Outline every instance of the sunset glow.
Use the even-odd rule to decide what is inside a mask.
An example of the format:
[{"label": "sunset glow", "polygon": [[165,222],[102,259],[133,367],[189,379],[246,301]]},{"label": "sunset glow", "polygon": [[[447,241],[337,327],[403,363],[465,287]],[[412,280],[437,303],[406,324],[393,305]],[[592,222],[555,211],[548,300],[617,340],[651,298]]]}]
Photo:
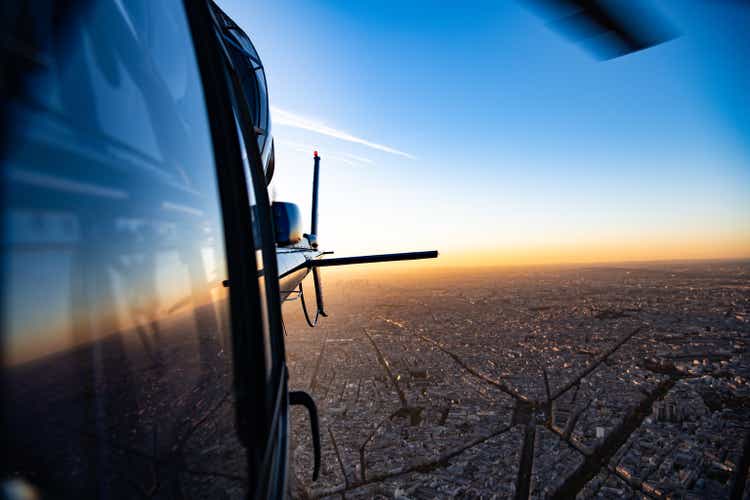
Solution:
[{"label": "sunset glow", "polygon": [[320,243],[342,255],[379,251],[439,249],[445,265],[518,265],[542,263],[750,257],[750,131],[745,94],[750,82],[746,44],[727,42],[741,36],[744,10],[732,3],[719,5],[703,2],[664,6],[665,15],[684,33],[680,38],[625,58],[600,63],[553,32],[516,1],[482,6],[482,17],[473,5],[398,7],[398,13],[357,3],[282,1],[248,10],[242,1],[224,0],[221,5],[247,29],[266,63],[277,148],[276,177],[270,188],[275,199],[299,203],[303,214],[309,213],[313,149],[321,151]]}]

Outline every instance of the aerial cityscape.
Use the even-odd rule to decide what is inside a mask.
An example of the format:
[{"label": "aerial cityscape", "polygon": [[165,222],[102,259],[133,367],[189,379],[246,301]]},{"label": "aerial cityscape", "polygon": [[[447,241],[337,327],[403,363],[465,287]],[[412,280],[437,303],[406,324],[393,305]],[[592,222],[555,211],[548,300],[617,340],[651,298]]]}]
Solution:
[{"label": "aerial cityscape", "polygon": [[291,388],[308,390],[316,399],[321,418],[323,464],[320,481],[311,482],[312,455],[307,415],[299,409],[293,412],[293,449],[297,496],[312,498],[418,498],[455,497],[486,498],[746,498],[750,492],[746,479],[750,450],[750,358],[750,262],[703,262],[609,266],[516,268],[409,273],[390,270],[363,275],[334,275],[326,282],[330,317],[313,331],[305,326],[297,302],[284,304]]}]

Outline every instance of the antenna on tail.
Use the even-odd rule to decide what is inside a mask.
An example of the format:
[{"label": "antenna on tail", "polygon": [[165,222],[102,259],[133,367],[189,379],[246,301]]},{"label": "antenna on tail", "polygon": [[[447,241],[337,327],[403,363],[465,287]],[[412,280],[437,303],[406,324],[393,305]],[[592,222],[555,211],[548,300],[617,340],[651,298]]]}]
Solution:
[{"label": "antenna on tail", "polygon": [[312,248],[317,248],[318,244],[317,242],[318,228],[318,208],[320,163],[320,156],[318,155],[318,151],[314,151],[314,166],[313,179],[312,198],[311,221],[311,230],[307,238]]},{"label": "antenna on tail", "polygon": [[[317,237],[318,233],[318,211],[319,189],[320,163],[320,157],[317,150],[313,152],[314,163],[312,196],[311,219],[311,227],[310,234],[305,236],[313,249],[318,247]],[[322,279],[320,272],[316,267],[312,269],[317,308],[315,323],[317,323],[317,316],[327,317],[328,316],[324,309],[322,286]]]}]

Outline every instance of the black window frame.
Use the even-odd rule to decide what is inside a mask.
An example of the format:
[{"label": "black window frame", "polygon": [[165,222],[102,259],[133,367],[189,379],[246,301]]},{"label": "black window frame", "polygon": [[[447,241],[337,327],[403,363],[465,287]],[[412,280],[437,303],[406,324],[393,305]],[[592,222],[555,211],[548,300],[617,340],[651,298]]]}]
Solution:
[{"label": "black window frame", "polygon": [[[254,133],[245,126],[252,123],[247,108],[236,103],[237,81],[228,66],[230,59],[222,40],[222,21],[214,17],[218,9],[211,0],[184,1],[201,76],[213,144],[217,179],[221,201],[229,282],[236,416],[236,430],[248,453],[248,485],[250,496],[263,496],[271,492],[281,493],[285,490],[288,453],[287,430],[288,401],[287,396],[287,372],[281,321],[280,296],[271,213],[261,154]],[[256,246],[252,236],[252,219],[240,144],[234,117],[236,111],[244,123],[241,127],[257,203],[262,232],[264,263],[270,334],[278,340],[281,348],[275,350],[270,383],[262,383],[268,370],[263,354],[261,313],[255,252]]]},{"label": "black window frame", "polygon": [[[262,158],[265,158],[272,144],[270,113],[270,102],[265,69],[254,45],[245,32],[237,25],[222,11],[216,8],[219,13],[224,43],[229,46],[229,50],[234,52],[233,57],[237,59],[237,64],[243,66],[240,77],[243,82],[242,86],[247,98],[251,93],[253,102],[249,102],[252,117],[258,119],[253,124],[256,128],[255,130]],[[247,89],[248,80],[252,80],[249,84],[253,88]]]}]

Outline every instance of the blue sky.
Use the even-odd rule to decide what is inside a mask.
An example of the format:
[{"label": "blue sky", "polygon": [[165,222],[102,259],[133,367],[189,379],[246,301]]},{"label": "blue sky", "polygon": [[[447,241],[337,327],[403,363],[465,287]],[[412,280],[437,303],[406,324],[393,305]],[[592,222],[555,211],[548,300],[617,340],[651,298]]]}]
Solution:
[{"label": "blue sky", "polygon": [[267,70],[277,145],[277,175],[271,188],[276,199],[296,202],[308,214],[312,149],[320,149],[322,158],[320,242],[342,254],[438,248],[449,262],[467,258],[510,263],[750,256],[750,68],[749,7],[730,1],[675,0],[655,3],[682,35],[674,41],[628,56],[601,63],[548,28],[543,20],[517,2],[420,2],[280,0],[256,3],[237,0],[220,0],[220,4],[251,36]]}]

